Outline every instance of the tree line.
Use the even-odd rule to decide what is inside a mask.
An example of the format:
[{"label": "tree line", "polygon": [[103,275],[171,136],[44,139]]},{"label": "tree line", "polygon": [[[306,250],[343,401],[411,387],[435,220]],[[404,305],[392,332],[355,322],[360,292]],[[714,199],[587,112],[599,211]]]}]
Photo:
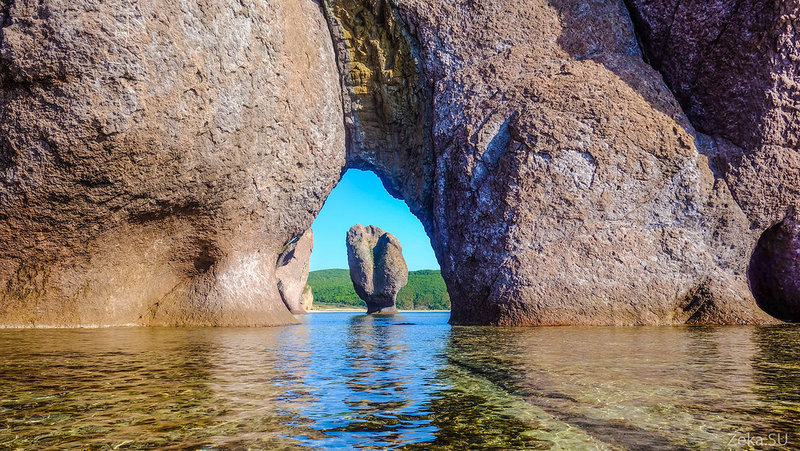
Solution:
[{"label": "tree line", "polygon": [[[450,299],[443,279],[439,270],[409,271],[408,284],[398,292],[396,305],[399,309],[408,310],[450,310]],[[319,309],[341,307],[365,307],[364,302],[359,298],[354,289],[347,269],[329,269],[309,272],[308,284],[312,287],[314,299],[314,308]]]}]

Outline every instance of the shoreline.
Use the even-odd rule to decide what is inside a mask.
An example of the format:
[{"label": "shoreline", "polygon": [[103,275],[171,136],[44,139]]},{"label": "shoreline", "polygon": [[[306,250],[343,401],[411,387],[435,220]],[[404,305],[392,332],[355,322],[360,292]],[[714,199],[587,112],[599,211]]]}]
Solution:
[{"label": "shoreline", "polygon": [[[366,314],[366,309],[358,309],[336,308],[332,308],[328,309],[313,309],[306,313],[337,313],[341,312],[362,313]],[[433,313],[442,313],[446,312],[448,313],[452,310],[398,310],[398,313],[426,313],[424,312]]]}]

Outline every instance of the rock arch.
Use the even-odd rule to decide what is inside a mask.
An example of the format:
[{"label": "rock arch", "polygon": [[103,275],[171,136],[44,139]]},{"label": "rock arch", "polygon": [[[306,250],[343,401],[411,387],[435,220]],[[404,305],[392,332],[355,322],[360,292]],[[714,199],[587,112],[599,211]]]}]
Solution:
[{"label": "rock arch", "polygon": [[[669,23],[670,1],[626,3],[615,1],[450,2],[423,0],[282,0],[244,4],[221,2],[46,0],[42,2],[3,2],[0,120],[0,214],[6,227],[0,230],[0,323],[9,325],[140,324],[266,325],[294,321],[279,298],[274,265],[281,248],[308,228],[331,189],[348,167],[376,171],[391,194],[404,199],[429,233],[452,298],[454,324],[578,324],[770,323],[747,290],[747,264],[759,230],[797,206],[796,109],[791,101],[798,85],[782,82],[798,74],[792,10],[784,2],[767,11],[780,20],[754,23],[767,29],[760,42],[775,43],[741,80],[756,93],[746,99],[778,99],[777,107],[754,108],[761,120],[740,140],[712,118],[727,112],[712,103],[695,110],[677,90],[686,77],[708,84],[726,67],[697,74],[672,71],[681,52],[654,53],[651,46],[678,24],[688,34],[703,32],[702,11],[681,16],[686,24]],[[768,193],[763,201],[746,198],[750,189]],[[686,40],[699,46],[717,44],[699,38]],[[764,69],[776,84],[765,86]]]}]

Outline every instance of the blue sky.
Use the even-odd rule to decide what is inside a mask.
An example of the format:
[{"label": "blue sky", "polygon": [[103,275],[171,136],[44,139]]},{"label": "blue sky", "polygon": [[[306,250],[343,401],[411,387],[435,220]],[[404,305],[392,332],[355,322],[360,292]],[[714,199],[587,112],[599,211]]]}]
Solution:
[{"label": "blue sky", "polygon": [[310,261],[310,270],[348,267],[345,242],[346,233],[352,225],[359,223],[363,225],[374,225],[394,235],[400,240],[409,270],[440,269],[428,237],[421,223],[409,210],[405,202],[394,198],[386,192],[379,178],[372,172],[350,169],[345,174],[339,184],[334,188],[312,226],[314,237],[314,246]]}]

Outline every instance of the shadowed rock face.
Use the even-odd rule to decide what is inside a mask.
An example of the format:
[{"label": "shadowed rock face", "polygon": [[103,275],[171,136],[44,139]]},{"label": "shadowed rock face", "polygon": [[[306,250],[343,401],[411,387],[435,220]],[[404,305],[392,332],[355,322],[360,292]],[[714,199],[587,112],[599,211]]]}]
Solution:
[{"label": "shadowed rock face", "polygon": [[318,5],[310,0],[282,0],[265,2],[88,0],[1,1],[3,14],[0,50],[0,182],[0,323],[10,325],[142,324],[149,325],[265,325],[295,322],[279,295],[274,265],[284,244],[308,229],[324,200],[339,179],[345,159],[340,86],[328,29]]},{"label": "shadowed rock face", "polygon": [[759,305],[768,313],[784,321],[800,322],[800,274],[800,223],[792,216],[767,230],[760,239],[753,254],[748,272],[751,288]]},{"label": "shadowed rock face", "polygon": [[0,278],[0,324],[65,325],[84,324],[257,325],[293,322],[279,292],[275,263],[285,245],[308,228],[345,166],[376,171],[392,194],[404,198],[428,231],[452,298],[452,322],[459,324],[643,324],[772,322],[751,296],[747,275],[762,307],[772,302],[791,304],[798,274],[794,256],[800,180],[797,2],[635,0],[617,1],[552,0],[459,2],[449,0],[280,0],[242,5],[218,0],[4,1],[0,56]]},{"label": "shadowed rock face", "polygon": [[306,285],[309,273],[309,262],[311,253],[313,249],[313,232],[310,228],[297,239],[288,244],[278,258],[276,269],[277,285],[284,303],[291,313],[305,313],[304,300]]},{"label": "shadowed rock face", "polygon": [[372,225],[365,227],[357,223],[348,232],[346,238],[347,252],[351,278],[355,291],[367,305],[367,313],[393,313],[397,312],[395,305],[397,293],[408,283],[408,269],[402,254],[402,248],[396,237]]}]

